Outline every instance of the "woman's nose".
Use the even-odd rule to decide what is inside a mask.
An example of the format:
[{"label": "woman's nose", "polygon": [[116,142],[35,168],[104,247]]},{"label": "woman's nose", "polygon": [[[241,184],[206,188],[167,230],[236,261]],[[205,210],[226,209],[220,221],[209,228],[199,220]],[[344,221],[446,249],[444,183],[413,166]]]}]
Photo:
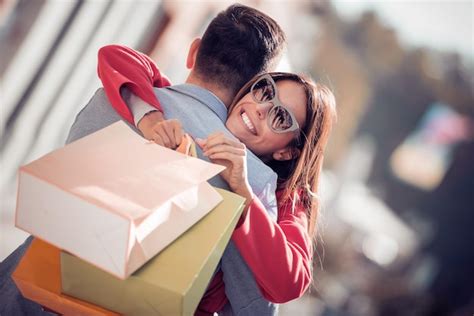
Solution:
[{"label": "woman's nose", "polygon": [[272,106],[273,105],[269,102],[265,102],[267,103],[261,103],[257,105],[257,112],[259,119],[265,119],[267,115],[268,112]]}]

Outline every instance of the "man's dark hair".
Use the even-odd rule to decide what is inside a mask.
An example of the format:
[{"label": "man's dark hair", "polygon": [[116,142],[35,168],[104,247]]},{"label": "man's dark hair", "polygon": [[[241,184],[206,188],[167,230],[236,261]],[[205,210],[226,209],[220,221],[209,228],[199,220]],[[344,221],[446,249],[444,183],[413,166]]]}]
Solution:
[{"label": "man's dark hair", "polygon": [[253,8],[238,4],[234,4],[218,14],[211,22],[203,35],[196,59],[195,70],[202,80],[219,84],[235,94],[243,85],[257,74],[272,70],[280,56],[285,44],[285,34],[278,24],[269,16]]}]

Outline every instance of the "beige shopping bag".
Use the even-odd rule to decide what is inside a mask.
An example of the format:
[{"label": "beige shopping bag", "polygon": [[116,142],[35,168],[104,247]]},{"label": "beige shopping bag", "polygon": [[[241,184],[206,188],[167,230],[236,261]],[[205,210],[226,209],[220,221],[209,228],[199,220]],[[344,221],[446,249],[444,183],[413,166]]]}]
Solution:
[{"label": "beige shopping bag", "polygon": [[135,133],[121,121],[44,156],[37,160],[20,168],[18,196],[16,215],[16,226],[120,278],[124,279],[163,249],[216,206],[222,199],[215,189],[208,184],[207,180],[221,171],[223,167],[152,144]]}]

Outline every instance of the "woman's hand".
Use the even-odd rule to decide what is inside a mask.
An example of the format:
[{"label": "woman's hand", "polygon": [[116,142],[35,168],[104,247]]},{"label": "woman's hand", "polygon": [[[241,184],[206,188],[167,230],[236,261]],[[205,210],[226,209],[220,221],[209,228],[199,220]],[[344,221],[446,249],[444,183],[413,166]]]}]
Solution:
[{"label": "woman's hand", "polygon": [[206,140],[196,139],[197,144],[202,148],[204,156],[207,156],[213,162],[224,166],[227,168],[219,174],[228,184],[232,191],[246,198],[249,203],[253,197],[253,193],[248,182],[247,171],[246,146],[242,143],[240,141],[231,139],[221,132],[216,132],[218,133],[211,134]]},{"label": "woman's hand", "polygon": [[182,140],[184,133],[180,121],[175,119],[165,120],[162,113],[158,111],[153,111],[153,112],[146,114],[139,122],[137,126],[142,133],[145,138],[154,142],[159,145],[169,148],[174,149],[179,146]]}]

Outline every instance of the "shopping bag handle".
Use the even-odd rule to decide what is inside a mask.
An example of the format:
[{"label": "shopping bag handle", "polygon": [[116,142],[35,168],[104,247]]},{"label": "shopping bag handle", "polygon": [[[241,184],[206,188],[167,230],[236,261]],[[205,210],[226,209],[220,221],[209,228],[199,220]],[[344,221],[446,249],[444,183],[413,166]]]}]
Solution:
[{"label": "shopping bag handle", "polygon": [[188,135],[190,134],[184,134],[181,143],[176,149],[176,151],[193,157],[197,157],[195,141],[194,143],[193,139]]}]

